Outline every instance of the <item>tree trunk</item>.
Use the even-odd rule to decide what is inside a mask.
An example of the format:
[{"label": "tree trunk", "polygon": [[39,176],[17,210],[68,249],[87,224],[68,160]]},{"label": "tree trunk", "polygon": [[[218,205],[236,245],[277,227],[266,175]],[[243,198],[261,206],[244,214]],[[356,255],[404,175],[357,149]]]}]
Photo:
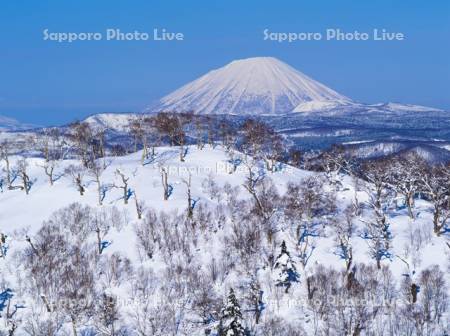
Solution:
[{"label": "tree trunk", "polygon": [[128,187],[126,183],[123,187],[124,203],[124,204],[128,204]]},{"label": "tree trunk", "polygon": [[77,330],[76,321],[74,317],[71,318],[72,324],[72,326],[73,336],[77,336]]},{"label": "tree trunk", "polygon": [[406,198],[406,203],[408,210],[408,214],[411,219],[414,219],[415,215],[414,217],[413,209],[412,211],[414,201],[412,195],[408,195]]},{"label": "tree trunk", "polygon": [[185,161],[184,156],[185,158],[185,153],[184,146],[182,145],[180,145],[180,161],[183,162]]},{"label": "tree trunk", "polygon": [[97,184],[98,198],[98,202],[101,207],[102,205],[102,196],[101,183],[99,179],[97,179]]},{"label": "tree trunk", "polygon": [[412,303],[416,303],[417,299],[418,288],[416,284],[414,282],[411,286],[411,293],[412,299]]},{"label": "tree trunk", "polygon": [[438,236],[440,236],[442,227],[439,223],[440,212],[440,208],[437,206],[435,206],[433,217],[433,219],[434,233]]},{"label": "tree trunk", "polygon": [[100,229],[97,228],[96,231],[98,247],[98,251],[99,255],[102,254],[102,245],[101,234]]},{"label": "tree trunk", "polygon": [[6,157],[5,159],[6,167],[6,171],[7,185],[9,189],[12,187],[11,175],[10,168],[9,158]]}]

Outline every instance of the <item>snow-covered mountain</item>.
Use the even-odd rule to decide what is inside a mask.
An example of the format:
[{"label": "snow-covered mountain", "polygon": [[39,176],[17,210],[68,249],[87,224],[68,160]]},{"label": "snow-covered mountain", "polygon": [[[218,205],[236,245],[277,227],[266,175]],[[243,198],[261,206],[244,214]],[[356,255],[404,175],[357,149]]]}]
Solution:
[{"label": "snow-covered mountain", "polygon": [[429,107],[409,104],[393,103],[364,104],[355,102],[309,77],[285,63],[273,57],[254,57],[246,59],[236,60],[219,69],[213,70],[162,98],[155,104],[147,108],[146,112],[169,111],[183,112],[190,111],[200,114],[223,114],[243,116],[249,115],[270,116],[284,115],[293,112],[300,114],[320,113],[334,116],[351,114],[360,111],[382,115],[396,113],[442,112],[442,110]]},{"label": "snow-covered mountain", "polygon": [[435,143],[431,142],[399,141],[391,140],[393,141],[370,141],[344,144],[349,153],[361,159],[371,159],[393,155],[406,156],[412,154],[417,155],[430,164],[435,165],[450,162],[450,151],[443,147],[438,147]]},{"label": "snow-covered mountain", "polygon": [[200,114],[277,115],[292,112],[299,104],[309,104],[313,106],[321,106],[329,104],[336,105],[343,105],[352,104],[351,100],[307,76],[283,62],[273,57],[256,57],[234,61],[221,68],[209,72],[205,75],[189,83],[161,99],[157,105],[148,109],[154,111],[169,110],[182,112],[187,111],[193,111]]},{"label": "snow-covered mountain", "polygon": [[410,104],[404,104],[391,102],[387,103],[368,104],[360,103],[355,103],[355,102],[343,104],[339,101],[310,101],[308,102],[300,103],[292,112],[305,113],[313,113],[318,114],[318,113],[330,115],[348,115],[360,111],[365,111],[365,112],[377,115],[396,114],[404,114],[408,115],[412,113],[429,112],[439,113],[444,111],[432,107]]},{"label": "snow-covered mountain", "polygon": [[137,114],[127,113],[101,113],[90,116],[83,121],[87,123],[92,127],[102,127],[110,130],[121,131],[127,131],[131,120],[137,116]]},{"label": "snow-covered mountain", "polygon": [[35,127],[34,125],[28,124],[23,124],[18,121],[15,119],[9,117],[1,116],[0,114],[0,131],[13,131],[27,129]]}]

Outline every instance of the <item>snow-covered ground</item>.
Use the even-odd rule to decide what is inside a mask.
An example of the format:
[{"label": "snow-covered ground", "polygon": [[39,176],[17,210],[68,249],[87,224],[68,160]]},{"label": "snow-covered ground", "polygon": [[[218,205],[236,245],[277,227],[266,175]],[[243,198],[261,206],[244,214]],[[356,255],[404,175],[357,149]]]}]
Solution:
[{"label": "snow-covered ground", "polygon": [[[99,209],[117,207],[122,221],[121,227],[111,229],[103,239],[108,244],[100,258],[107,258],[117,253],[130,259],[135,272],[128,275],[127,280],[113,284],[108,290],[118,295],[125,302],[135,299],[132,284],[139,276],[138,270],[149,270],[155,282],[150,285],[158,287],[164,280],[168,269],[188,257],[177,250],[170,261],[157,247],[151,259],[143,257],[137,246],[136,227],[145,220],[138,220],[133,195],[125,205],[120,178],[116,173],[118,169],[128,177],[131,193],[144,203],[146,210],[175,212],[184,217],[187,211],[188,182],[191,177],[191,196],[195,202],[194,217],[203,205],[217,210],[227,206],[232,197],[251,200],[251,196],[243,186],[248,176],[243,163],[232,173],[229,158],[221,147],[212,148],[207,145],[202,151],[191,145],[184,162],[180,162],[178,147],[156,147],[156,157],[141,165],[141,151],[127,156],[102,159],[107,167],[100,177],[104,192],[103,205],[98,205],[97,184],[89,173],[83,177],[87,192],[81,197],[68,175],[62,176],[51,187],[42,167],[43,159],[28,158],[28,172],[32,185],[28,195],[22,190],[4,190],[0,195],[0,233],[6,234],[8,250],[5,258],[0,258],[0,293],[10,288],[13,294],[13,304],[21,305],[16,314],[18,328],[15,335],[25,335],[27,315],[33,308],[45,316],[45,308],[39,298],[34,297],[19,280],[17,271],[28,272],[18,262],[18,253],[29,246],[25,236],[33,238],[47,219],[56,211],[76,202]],[[275,256],[279,254],[279,246],[284,240],[299,274],[300,282],[293,284],[288,293],[273,284],[277,272],[262,261],[268,256],[260,255],[249,265],[233,265],[237,260],[233,252],[228,250],[233,225],[240,224],[225,209],[223,223],[216,218],[207,221],[208,229],[194,231],[190,241],[189,256],[191,272],[205,274],[211,273],[211,265],[216,264],[218,276],[215,280],[207,279],[214,297],[224,298],[232,286],[241,305],[246,326],[259,330],[252,321],[253,314],[245,304],[245,291],[250,274],[255,274],[261,286],[263,308],[261,320],[278,317],[298,330],[303,329],[312,335],[317,325],[310,308],[303,304],[294,304],[304,299],[305,272],[312,274],[319,265],[343,271],[345,263],[336,253],[333,227],[327,225],[314,241],[315,247],[305,269],[301,267],[294,237],[281,218],[277,221],[271,245]],[[449,283],[449,252],[447,236],[436,237],[433,233],[430,203],[417,199],[415,207],[416,219],[410,219],[405,208],[390,206],[388,219],[393,238],[391,260],[382,260],[382,264],[387,265],[398,283],[408,274],[413,277],[431,265],[439,265]],[[301,170],[286,165],[274,172],[265,172],[266,179],[270,179],[280,195],[285,194],[288,182],[298,182],[309,177],[319,178],[319,174]],[[355,190],[355,180],[348,176],[339,176],[342,186],[337,189],[336,204],[340,210],[336,218],[342,221],[342,212],[357,198],[362,205],[368,199],[364,189]],[[193,311],[180,309],[175,313],[178,332],[160,331],[154,335],[204,335],[205,327]],[[367,208],[363,208],[362,216],[356,219],[356,229],[352,238],[354,264],[362,263],[376,265],[368,253],[368,241],[360,237],[364,223],[371,215]],[[142,306],[130,304],[121,306],[119,322],[131,328],[136,325],[136,312]],[[161,168],[168,170],[168,182],[172,189],[168,200],[163,199]],[[79,162],[66,160],[56,168],[56,175],[62,174],[65,168]],[[0,308],[3,318],[0,322],[0,330],[7,330],[4,307],[0,298]],[[207,187],[208,182],[214,181],[220,189],[226,186],[231,192],[227,194],[221,189],[214,191]],[[196,289],[188,287],[186,306],[194,299],[188,295]],[[445,315],[440,322],[442,326],[449,325]],[[82,323],[87,326],[93,325],[93,318]],[[161,294],[162,290],[155,290],[153,299]],[[62,323],[69,328],[69,318]],[[366,330],[367,335],[377,335]],[[226,254],[231,259],[225,262]],[[81,334],[83,325],[78,325]],[[104,275],[97,274],[99,279]]]}]

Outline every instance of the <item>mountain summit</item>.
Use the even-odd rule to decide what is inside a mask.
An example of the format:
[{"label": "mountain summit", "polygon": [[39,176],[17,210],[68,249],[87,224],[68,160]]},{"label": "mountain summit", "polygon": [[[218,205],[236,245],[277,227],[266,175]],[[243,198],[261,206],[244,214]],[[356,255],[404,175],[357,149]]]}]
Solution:
[{"label": "mountain summit", "polygon": [[349,104],[351,100],[320,83],[312,79],[283,62],[273,57],[256,57],[234,61],[221,68],[213,70],[164,97],[150,110],[155,111],[169,110],[181,112],[190,111],[200,114],[274,115],[283,114],[291,112],[299,105],[307,103],[313,106],[324,104]]}]

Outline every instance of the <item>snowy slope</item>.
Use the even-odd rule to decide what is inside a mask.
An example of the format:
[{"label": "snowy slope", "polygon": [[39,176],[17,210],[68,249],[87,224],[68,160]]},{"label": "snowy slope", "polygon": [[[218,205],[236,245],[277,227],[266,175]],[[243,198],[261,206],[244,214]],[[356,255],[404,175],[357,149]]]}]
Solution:
[{"label": "snowy slope", "polygon": [[130,120],[137,116],[137,114],[127,113],[101,113],[90,116],[83,121],[87,122],[91,127],[99,127],[117,131],[122,132],[127,130],[130,123]]},{"label": "snowy slope", "polygon": [[[198,206],[215,206],[226,203],[226,195],[222,193],[214,195],[208,194],[204,187],[204,182],[210,175],[220,187],[227,183],[237,188],[235,193],[239,199],[246,199],[250,196],[242,186],[246,177],[244,166],[231,175],[227,167],[227,156],[221,148],[199,150],[190,146],[185,162],[179,161],[177,148],[159,147],[155,159],[144,166],[140,164],[141,152],[122,157],[107,159],[108,167],[101,177],[102,182],[107,188],[103,208],[117,206],[126,220],[123,228],[111,230],[105,239],[112,243],[105,251],[105,255],[111,256],[115,251],[132,260],[134,267],[143,267],[155,272],[156,277],[163,276],[169,267],[157,250],[152,260],[143,262],[137,253],[135,227],[137,221],[133,200],[124,206],[120,190],[111,186],[120,182],[114,172],[118,168],[130,178],[130,187],[145,204],[145,208],[168,212],[177,211],[180,215],[186,211],[186,181],[191,174],[192,180],[192,195]],[[33,182],[29,196],[20,190],[0,192],[0,231],[11,237],[8,241],[9,249],[7,259],[0,259],[0,273],[3,283],[17,291],[16,270],[10,266],[12,256],[28,244],[24,240],[25,233],[33,236],[43,223],[53,212],[74,202],[78,202],[98,208],[96,186],[92,177],[86,176],[87,192],[81,197],[68,177],[61,177],[53,187],[49,185],[41,167],[42,159],[29,159],[29,174]],[[404,258],[413,266],[416,272],[438,263],[443,271],[448,267],[445,238],[437,238],[432,233],[430,203],[418,199],[415,210],[418,214],[415,220],[410,220],[404,208],[392,209],[390,220],[393,237],[393,258],[382,262],[390,267],[395,279],[400,281],[406,272]],[[264,267],[258,271],[262,289],[262,299],[265,304],[262,319],[276,316],[288,323],[308,331],[308,335],[312,335],[314,326],[307,309],[293,302],[292,297],[300,300],[303,294],[302,283],[294,285],[289,294],[284,294],[273,286],[272,278],[276,272]],[[228,253],[225,243],[231,234],[231,224],[227,218],[222,226],[197,235],[192,257],[194,262],[188,266],[199,272],[206,272],[211,262],[222,260]],[[322,265],[340,269],[344,267],[343,262],[333,251],[333,233],[331,228],[325,228],[318,241],[309,263],[311,269]],[[280,193],[284,193],[288,181],[299,181],[316,173],[301,170],[286,166],[279,171],[269,174]],[[355,190],[355,183],[348,176],[340,176],[343,186],[337,195],[338,206],[342,210],[354,200],[356,195],[361,203],[368,199],[363,190]],[[210,286],[222,296],[226,295],[228,287],[245,288],[242,270],[238,267],[224,273],[223,278]],[[133,296],[128,282],[124,282],[113,291],[128,303],[121,308],[121,322],[133,324],[132,316],[136,309],[135,302],[129,303]],[[358,227],[353,238],[354,262],[374,263],[369,257],[367,242],[359,236]],[[161,165],[169,170],[169,182],[174,189],[168,201],[163,201],[160,171]],[[420,243],[420,249],[412,252],[405,252],[414,231],[424,232],[426,240]],[[290,251],[294,251],[292,235],[282,227],[276,234],[276,241],[287,240]],[[204,326],[195,324],[184,335],[204,335]],[[78,162],[67,160],[57,169],[60,173],[67,166]],[[26,314],[28,299],[17,294],[26,306],[17,314]],[[252,312],[245,311],[244,319],[252,320]],[[190,319],[188,315],[180,318],[181,324]],[[297,254],[292,252],[292,257],[298,266]],[[26,334],[20,328],[16,334],[21,336]],[[243,294],[238,293],[239,300],[243,301]],[[301,282],[304,276],[300,273]]]},{"label": "snowy slope", "polygon": [[23,124],[18,121],[15,119],[3,116],[0,115],[0,131],[11,131],[27,129],[31,128],[36,127],[36,126],[29,124]]},{"label": "snowy slope", "polygon": [[356,111],[363,111],[380,115],[390,113],[442,112],[442,110],[429,107],[409,104],[393,103],[366,104],[357,103],[314,80],[288,65],[273,57],[255,57],[231,62],[223,67],[209,72],[203,76],[187,84],[159,100],[158,104],[149,107],[146,111],[176,111],[180,112],[193,111],[200,114],[269,115],[280,115],[292,112],[305,113],[319,113],[333,115],[350,114]]},{"label": "snowy slope", "polygon": [[282,114],[290,112],[301,103],[320,104],[324,102],[332,102],[336,104],[349,104],[351,100],[340,94],[312,79],[288,65],[273,57],[256,57],[234,61],[223,67],[212,71],[162,98],[157,106],[150,110],[192,111],[202,114],[227,114],[250,115]]},{"label": "snowy slope", "polygon": [[384,103],[369,105],[367,106],[378,108],[383,110],[392,111],[418,112],[434,111],[435,112],[442,112],[443,110],[431,107],[418,105],[410,104],[404,104],[392,102],[388,102],[390,103]]}]

